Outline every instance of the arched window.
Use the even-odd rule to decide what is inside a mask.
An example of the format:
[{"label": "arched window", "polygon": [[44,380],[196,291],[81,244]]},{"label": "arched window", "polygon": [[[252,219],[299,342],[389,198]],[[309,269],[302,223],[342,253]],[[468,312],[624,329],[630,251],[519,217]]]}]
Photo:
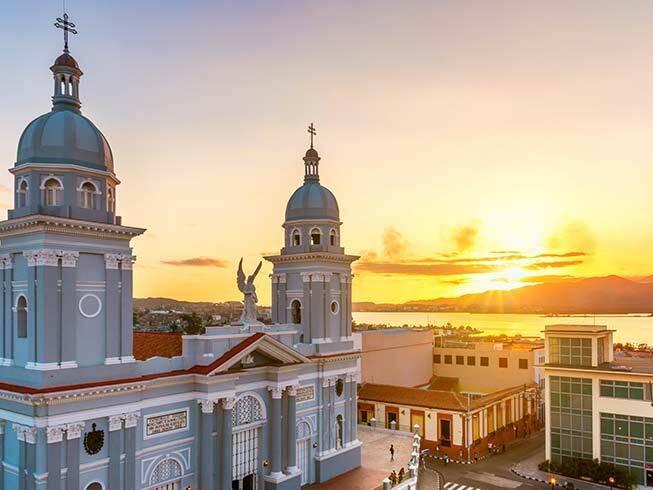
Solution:
[{"label": "arched window", "polygon": [[295,299],[291,303],[291,319],[293,324],[301,324],[301,305],[300,301]]},{"label": "arched window", "polygon": [[255,396],[249,395],[245,395],[238,399],[232,411],[232,423],[234,427],[252,423],[255,422],[265,420],[265,413],[262,404]]},{"label": "arched window", "polygon": [[85,182],[81,187],[81,203],[83,208],[92,209],[96,209],[96,198],[97,190],[94,184],[90,182]]},{"label": "arched window", "polygon": [[107,193],[107,211],[112,214],[115,213],[115,197],[114,192],[115,192],[113,188],[108,188]]},{"label": "arched window", "polygon": [[301,236],[300,231],[296,229],[292,231],[292,247],[296,247],[301,245]]},{"label": "arched window", "polygon": [[340,413],[336,418],[336,449],[341,449],[343,446],[343,417]]},{"label": "arched window", "polygon": [[321,241],[321,231],[317,228],[313,228],[315,229],[312,229],[310,234],[311,238],[311,245],[320,245]]},{"label": "arched window", "polygon": [[331,229],[330,232],[330,245],[332,246],[336,246],[337,241],[336,232],[334,229]]},{"label": "arched window", "polygon": [[152,490],[166,490],[180,488],[173,485],[179,484],[183,475],[183,470],[179,462],[171,458],[167,458],[158,463],[152,473],[150,479],[150,485],[158,485]]},{"label": "arched window", "polygon": [[18,207],[25,207],[27,203],[28,184],[26,180],[21,180],[21,181],[18,188]]},{"label": "arched window", "polygon": [[98,482],[93,482],[91,483],[85,487],[85,490],[103,490],[103,486]]},{"label": "arched window", "polygon": [[45,192],[45,206],[59,206],[61,203],[61,195],[63,188],[58,180],[54,178],[49,178],[44,184],[43,188]]},{"label": "arched window", "polygon": [[20,295],[16,303],[17,323],[17,338],[27,338],[27,301],[24,295]]}]

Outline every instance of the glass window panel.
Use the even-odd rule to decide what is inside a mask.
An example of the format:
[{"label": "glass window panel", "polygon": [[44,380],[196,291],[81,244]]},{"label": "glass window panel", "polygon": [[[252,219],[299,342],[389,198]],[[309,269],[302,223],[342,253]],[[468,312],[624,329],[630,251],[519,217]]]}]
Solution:
[{"label": "glass window panel", "polygon": [[615,422],[615,434],[618,435],[623,436],[627,436],[628,432],[628,423],[624,421],[618,420],[616,421]]},{"label": "glass window panel", "polygon": [[642,446],[631,444],[630,447],[630,460],[643,461],[644,461],[644,447]]},{"label": "glass window panel", "polygon": [[601,433],[604,434],[610,434],[610,435],[614,434],[614,421],[610,419],[602,418],[601,421]]},{"label": "glass window panel", "polygon": [[602,457],[605,456],[613,456],[614,454],[614,443],[611,441],[601,441],[601,453]]},{"label": "glass window panel", "polygon": [[619,386],[615,386],[615,391],[614,389],[615,397],[620,398],[628,398],[628,388],[626,387]]},{"label": "glass window panel", "polygon": [[628,449],[628,445],[624,443],[615,443],[615,453],[616,457],[621,458],[625,458],[626,460],[629,456]]},{"label": "glass window panel", "polygon": [[643,425],[645,425],[641,422],[633,422],[631,419],[630,426],[630,437],[634,437],[641,438],[643,437],[644,429]]}]

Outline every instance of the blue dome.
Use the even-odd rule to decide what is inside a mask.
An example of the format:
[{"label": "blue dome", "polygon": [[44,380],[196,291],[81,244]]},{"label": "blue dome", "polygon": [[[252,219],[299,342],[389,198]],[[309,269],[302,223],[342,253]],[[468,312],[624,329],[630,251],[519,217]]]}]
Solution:
[{"label": "blue dome", "polygon": [[16,166],[26,163],[55,163],[80,165],[96,169],[113,172],[113,159],[110,147],[105,137],[100,131],[90,120],[74,110],[54,110],[35,119],[26,127],[19,141]]},{"label": "blue dome", "polygon": [[339,221],[339,211],[338,204],[334,195],[330,190],[316,182],[308,182],[297,189],[290,198],[287,205],[285,217],[286,221],[305,219],[327,219]]}]

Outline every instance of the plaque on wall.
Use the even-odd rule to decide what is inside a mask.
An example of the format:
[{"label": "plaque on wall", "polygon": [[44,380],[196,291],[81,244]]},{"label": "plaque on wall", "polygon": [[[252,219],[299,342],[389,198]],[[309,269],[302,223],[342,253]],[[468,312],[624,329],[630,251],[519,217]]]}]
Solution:
[{"label": "plaque on wall", "polygon": [[187,409],[145,417],[145,437],[152,437],[172,432],[182,431],[188,429],[188,409]]},{"label": "plaque on wall", "polygon": [[104,442],[104,430],[96,430],[96,425],[94,422],[92,425],[92,431],[86,433],[83,440],[85,451],[90,455],[94,455],[100,452],[103,446]]},{"label": "plaque on wall", "polygon": [[300,387],[296,390],[296,402],[298,403],[303,402],[310,401],[315,399],[315,391],[313,385],[304,386]]}]

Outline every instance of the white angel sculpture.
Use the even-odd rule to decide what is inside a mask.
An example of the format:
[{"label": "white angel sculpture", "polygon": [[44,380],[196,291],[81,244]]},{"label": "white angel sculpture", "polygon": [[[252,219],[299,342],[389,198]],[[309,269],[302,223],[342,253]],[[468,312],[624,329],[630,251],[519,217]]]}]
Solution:
[{"label": "white angel sculpture", "polygon": [[244,294],[244,307],[240,318],[239,323],[243,325],[254,324],[258,323],[257,318],[257,308],[256,304],[258,300],[256,293],[256,288],[254,284],[255,279],[262,266],[262,262],[260,262],[253,274],[251,274],[246,281],[242,266],[243,259],[241,257],[239,264],[237,276],[238,289]]}]

